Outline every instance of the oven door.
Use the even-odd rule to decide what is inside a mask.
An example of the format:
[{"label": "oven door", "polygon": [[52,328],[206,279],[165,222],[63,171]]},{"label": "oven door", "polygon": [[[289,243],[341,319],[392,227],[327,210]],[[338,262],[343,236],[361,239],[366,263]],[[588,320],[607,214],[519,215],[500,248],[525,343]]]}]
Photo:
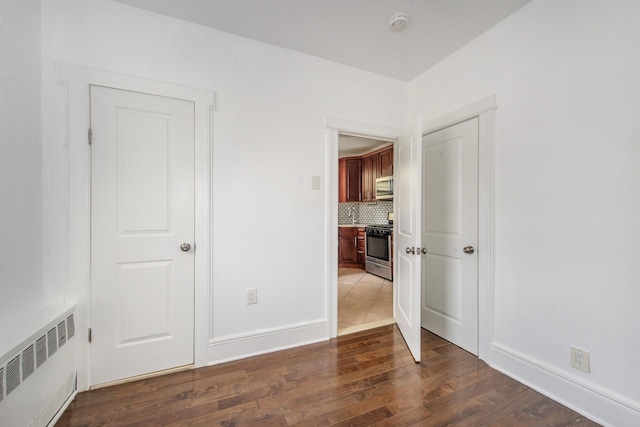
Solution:
[{"label": "oven door", "polygon": [[390,251],[391,243],[391,235],[376,235],[366,234],[366,243],[365,248],[366,260],[374,262],[384,265],[389,266],[391,265],[391,255]]}]

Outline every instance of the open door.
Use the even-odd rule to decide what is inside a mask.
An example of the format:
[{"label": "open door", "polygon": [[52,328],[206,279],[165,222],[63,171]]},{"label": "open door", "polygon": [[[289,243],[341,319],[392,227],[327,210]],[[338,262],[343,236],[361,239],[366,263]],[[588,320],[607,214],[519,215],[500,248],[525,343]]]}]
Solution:
[{"label": "open door", "polygon": [[395,274],[393,299],[394,303],[394,315],[397,324],[410,350],[415,361],[419,363],[421,356],[420,340],[421,334],[421,322],[420,315],[422,251],[420,240],[421,236],[422,152],[422,124],[421,117],[417,116],[415,125],[411,126],[410,131],[395,147],[396,168],[395,178],[395,197],[396,201],[395,212]]}]

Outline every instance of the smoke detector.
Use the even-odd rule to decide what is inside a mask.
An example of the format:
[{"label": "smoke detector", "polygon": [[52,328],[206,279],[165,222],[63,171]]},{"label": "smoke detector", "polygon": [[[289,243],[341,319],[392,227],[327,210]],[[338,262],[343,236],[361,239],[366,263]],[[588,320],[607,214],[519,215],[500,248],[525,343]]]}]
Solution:
[{"label": "smoke detector", "polygon": [[391,31],[395,33],[400,32],[406,29],[408,25],[409,17],[408,13],[398,12],[391,16],[389,20],[389,26]]}]

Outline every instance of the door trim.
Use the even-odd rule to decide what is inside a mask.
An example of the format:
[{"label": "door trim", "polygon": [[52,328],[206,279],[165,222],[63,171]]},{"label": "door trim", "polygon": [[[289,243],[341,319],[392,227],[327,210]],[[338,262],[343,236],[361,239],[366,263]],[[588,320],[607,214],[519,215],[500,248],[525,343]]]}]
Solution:
[{"label": "door trim", "polygon": [[[478,138],[479,164],[478,239],[478,357],[483,360],[488,360],[490,345],[494,340],[494,277],[495,255],[495,230],[494,147],[495,111],[498,107],[496,94],[492,94],[444,114],[422,122],[422,136],[476,117],[479,119],[479,133]],[[337,337],[337,288],[338,204],[338,134],[344,134],[396,141],[403,133],[403,128],[363,122],[331,116],[326,116],[325,121],[325,173],[327,181],[325,222],[327,226],[325,234],[325,255],[326,317],[329,323],[331,337]]]},{"label": "door trim", "polygon": [[478,151],[478,256],[478,357],[482,360],[488,361],[490,346],[494,339],[494,277],[495,255],[495,184],[494,145],[495,111],[498,107],[496,93],[488,96],[432,119],[423,123],[423,136],[468,120],[475,117],[479,118]]},{"label": "door trim", "polygon": [[[325,222],[326,226],[325,235],[325,314],[329,327],[329,335],[332,339],[337,336],[338,322],[338,207],[339,186],[338,167],[338,138],[340,134],[364,137],[374,139],[393,142],[397,141],[403,133],[404,129],[391,126],[364,122],[331,116],[326,116],[325,121],[325,175],[327,179],[325,195]],[[394,169],[396,160],[394,156]]]},{"label": "door trim", "polygon": [[[67,288],[64,294],[73,296],[78,304],[77,328],[81,331],[86,331],[90,324],[90,252],[91,208],[90,189],[90,151],[86,134],[90,124],[90,84],[192,101],[195,107],[195,242],[198,246],[195,253],[194,350],[194,366],[206,366],[206,349],[212,330],[211,297],[212,275],[211,254],[212,228],[211,217],[212,213],[213,113],[217,108],[217,91],[196,88],[134,76],[76,66],[58,62],[57,67],[58,84],[66,89],[65,119],[66,125],[65,190],[67,199],[65,216],[66,242],[66,266]],[[90,383],[89,360],[89,344],[87,340],[79,340],[77,347],[78,391],[87,390]]]}]

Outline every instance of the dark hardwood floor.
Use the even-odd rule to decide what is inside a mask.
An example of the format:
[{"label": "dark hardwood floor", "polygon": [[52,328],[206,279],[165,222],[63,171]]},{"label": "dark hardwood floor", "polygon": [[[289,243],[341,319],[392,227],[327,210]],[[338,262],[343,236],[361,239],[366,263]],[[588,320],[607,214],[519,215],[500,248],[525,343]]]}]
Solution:
[{"label": "dark hardwood floor", "polygon": [[598,426],[588,419],[498,372],[465,351],[426,331],[422,333],[422,363],[415,364],[396,326],[392,325],[340,337],[329,341],[219,365],[171,374],[121,385],[80,393],[58,422],[56,427],[77,426],[292,426],[487,426]]}]

